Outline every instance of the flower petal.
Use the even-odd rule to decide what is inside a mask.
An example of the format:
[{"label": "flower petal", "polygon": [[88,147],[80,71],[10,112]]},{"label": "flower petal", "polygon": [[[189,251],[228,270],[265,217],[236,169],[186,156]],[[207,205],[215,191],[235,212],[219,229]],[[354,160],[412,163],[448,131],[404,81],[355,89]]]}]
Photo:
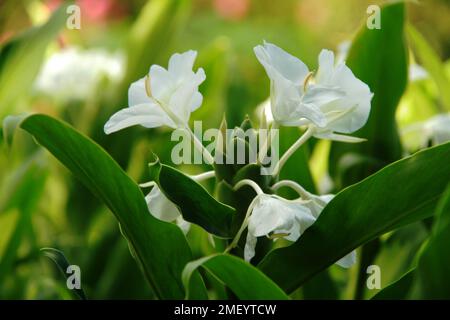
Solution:
[{"label": "flower petal", "polygon": [[319,132],[314,134],[314,138],[315,137],[319,139],[323,139],[335,141],[350,143],[358,143],[366,141],[366,139],[357,137],[339,134],[334,133],[330,132]]},{"label": "flower petal", "polygon": [[129,106],[134,106],[136,105],[152,103],[153,102],[151,98],[147,95],[145,87],[145,78],[141,78],[130,85],[128,92],[128,102]]},{"label": "flower petal", "polygon": [[277,46],[265,41],[263,46],[259,45],[254,48],[254,51],[257,58],[264,67],[269,77],[274,76],[274,72],[278,73],[288,80],[298,85],[302,84],[309,71],[307,66],[299,59],[293,56]]},{"label": "flower petal", "polygon": [[255,250],[257,242],[257,238],[250,233],[247,233],[246,241],[244,251],[244,257],[245,261],[249,262],[255,255]]},{"label": "flower petal", "polygon": [[152,189],[150,193],[145,197],[150,213],[155,217],[159,219],[167,222],[171,222],[177,220],[181,215],[178,209],[161,191],[158,186],[155,185]]},{"label": "flower petal", "polygon": [[113,115],[107,122],[104,127],[104,133],[109,134],[134,125],[141,125],[148,128],[152,128],[166,125],[174,128],[176,126],[165,114],[157,104],[153,103],[146,104],[142,104],[122,109]]},{"label": "flower petal", "polygon": [[193,73],[192,69],[197,55],[197,51],[190,50],[183,53],[176,53],[172,55],[169,61],[168,66],[168,72],[175,78],[177,82],[182,81]]},{"label": "flower petal", "polygon": [[342,258],[336,262],[336,264],[344,268],[350,268],[354,263],[355,265],[357,257],[356,250],[353,250],[353,251]]},{"label": "flower petal", "polygon": [[333,73],[334,69],[334,54],[333,52],[329,50],[324,49],[320,52],[319,57],[319,66],[318,71],[316,77],[317,82],[319,82],[325,84],[329,82]]},{"label": "flower petal", "polygon": [[171,93],[175,90],[176,86],[175,80],[173,76],[167,70],[162,67],[158,65],[152,65],[149,72],[150,80],[150,87],[152,96],[159,101],[164,103],[168,103]]}]

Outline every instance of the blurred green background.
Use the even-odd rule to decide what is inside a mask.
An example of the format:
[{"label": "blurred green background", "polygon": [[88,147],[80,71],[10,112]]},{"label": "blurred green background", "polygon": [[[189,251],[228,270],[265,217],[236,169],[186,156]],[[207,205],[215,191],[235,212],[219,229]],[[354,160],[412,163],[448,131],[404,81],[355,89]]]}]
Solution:
[{"label": "blurred green background", "polygon": [[[110,136],[103,134],[103,126],[110,115],[127,104],[127,91],[129,84],[145,75],[150,65],[156,63],[165,66],[172,53],[193,49],[199,52],[196,65],[204,68],[208,79],[199,87],[205,99],[202,107],[192,115],[192,120],[203,120],[203,128],[218,127],[225,112],[229,127],[239,125],[247,113],[254,122],[258,122],[257,107],[269,96],[269,82],[253,53],[253,47],[265,40],[276,44],[300,58],[313,69],[317,66],[317,55],[323,47],[341,52],[367,18],[366,8],[371,4],[384,4],[388,1],[342,0],[213,0],[93,1],[85,0],[75,1],[81,9],[81,29],[68,29],[65,22],[68,15],[63,12],[47,21],[62,1],[24,1],[2,0],[0,7],[0,119],[21,113],[42,112],[63,119],[101,144],[138,183],[146,180],[146,161],[151,151],[157,153],[163,162],[170,162],[170,132],[163,129],[150,130],[134,127]],[[6,118],[3,127],[0,158],[0,299],[71,299],[73,295],[65,288],[65,280],[49,259],[42,255],[39,248],[50,247],[61,249],[70,262],[81,267],[83,287],[89,298],[152,298],[152,294],[131,256],[114,218],[102,204],[64,169],[55,159],[41,149],[21,130],[11,137],[8,128],[14,125],[14,118]],[[397,111],[397,121],[401,130],[446,110],[450,101],[443,93],[442,84],[434,77],[436,65],[425,66],[412,50],[410,65],[417,63],[425,68],[420,76],[410,74],[410,82]],[[448,0],[427,0],[408,3],[408,20],[422,35],[442,74],[450,77],[450,4]],[[423,224],[413,224],[385,237],[377,263],[384,269],[383,286],[406,271],[414,255],[426,237],[427,231]],[[323,192],[332,190],[327,172],[329,142],[320,142],[312,147],[310,164],[314,186],[309,187]],[[346,272],[333,266],[330,274],[338,282],[337,297],[353,298],[352,286],[356,280],[355,271]],[[194,228],[188,235],[196,258],[213,251],[204,231]],[[419,149],[417,138],[406,135],[401,138],[407,152]],[[189,166],[186,171],[200,172],[203,168]],[[375,292],[365,292],[362,296],[370,298]]]}]

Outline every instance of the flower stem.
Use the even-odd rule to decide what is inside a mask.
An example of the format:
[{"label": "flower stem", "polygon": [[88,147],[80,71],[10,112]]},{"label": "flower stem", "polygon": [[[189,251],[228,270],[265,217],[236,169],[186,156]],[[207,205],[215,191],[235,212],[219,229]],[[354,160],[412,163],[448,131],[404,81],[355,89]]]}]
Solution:
[{"label": "flower stem", "polygon": [[185,124],[185,129],[188,131],[192,138],[195,146],[199,152],[201,152],[207,163],[207,164],[211,165],[214,163],[214,159],[210,152],[205,148],[201,142],[195,135],[190,128],[186,125]]},{"label": "flower stem", "polygon": [[301,147],[314,133],[315,126],[311,125],[310,125],[304,134],[286,151],[281,158],[277,164],[272,175],[273,176],[274,176],[278,175],[284,165],[287,161],[297,149]]},{"label": "flower stem", "polygon": [[274,191],[282,187],[289,187],[295,191],[303,198],[306,200],[306,199],[310,199],[310,193],[303,188],[302,186],[295,182],[291,180],[283,180],[276,183],[271,187]]},{"label": "flower stem", "polygon": [[244,219],[239,230],[238,231],[229,246],[225,249],[225,253],[229,252],[232,249],[237,246],[237,244],[242,234],[246,227],[247,227],[249,218],[257,199],[259,195],[264,194],[264,193],[257,183],[249,179],[243,179],[234,185],[233,190],[235,191],[246,185],[252,187],[257,194],[257,196],[253,199],[248,208]]},{"label": "flower stem", "polygon": [[192,179],[198,182],[198,181],[202,181],[207,179],[215,177],[215,171],[209,171],[196,175],[190,176]]},{"label": "flower stem", "polygon": [[252,201],[249,206],[242,224],[229,246],[225,249],[224,253],[227,253],[237,246],[238,243],[245,229],[248,225],[250,216],[254,206],[258,197],[257,195]]},{"label": "flower stem", "polygon": [[239,189],[245,185],[247,185],[253,188],[255,192],[259,195],[264,193],[258,184],[252,180],[248,179],[243,179],[236,183],[233,189],[235,191]]},{"label": "flower stem", "polygon": [[270,148],[271,140],[271,131],[274,130],[278,129],[279,126],[277,122],[275,121],[274,121],[268,133],[268,137],[265,137],[264,143],[261,149],[260,151],[259,149],[258,158],[259,162],[262,162],[266,156],[267,154],[268,149]]}]

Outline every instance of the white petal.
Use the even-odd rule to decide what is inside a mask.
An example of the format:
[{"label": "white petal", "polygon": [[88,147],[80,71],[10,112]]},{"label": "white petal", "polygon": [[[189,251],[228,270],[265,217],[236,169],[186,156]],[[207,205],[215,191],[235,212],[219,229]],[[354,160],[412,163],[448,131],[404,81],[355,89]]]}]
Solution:
[{"label": "white petal", "polygon": [[152,96],[158,100],[164,103],[168,103],[169,100],[172,93],[176,87],[176,83],[174,77],[165,69],[158,65],[152,65],[149,72],[150,80],[150,87]]},{"label": "white petal", "polygon": [[126,108],[120,110],[111,117],[104,126],[104,130],[106,134],[109,134],[134,125],[141,125],[148,128],[152,128],[166,125],[172,127],[176,127],[174,123],[168,118],[158,105],[152,103],[147,104],[141,104]]},{"label": "white petal", "polygon": [[310,211],[304,204],[299,202],[286,200],[277,196],[265,195],[260,195],[256,202],[249,220],[248,232],[257,237],[270,234],[271,232],[278,233],[285,233],[290,235],[289,240],[296,241],[298,238],[315,220]]},{"label": "white petal", "polygon": [[[299,113],[302,115],[300,116],[309,120],[313,123],[320,128],[326,126],[327,122],[327,120],[325,114],[315,105],[314,104],[302,103],[299,109],[300,109]],[[298,123],[298,121],[295,122]]]},{"label": "white petal", "polygon": [[356,250],[353,250],[353,251],[342,258],[336,262],[336,264],[344,268],[350,268],[354,263],[355,265],[357,257],[356,253]]},{"label": "white petal", "polygon": [[311,85],[307,90],[303,98],[303,103],[311,104],[315,104],[319,107],[321,106],[340,99],[345,97],[345,92],[339,89],[339,87],[327,87],[320,85]]},{"label": "white petal", "polygon": [[245,243],[244,253],[244,257],[245,261],[249,262],[255,255],[255,250],[257,242],[257,238],[250,233],[247,233],[246,244]]},{"label": "white petal", "polygon": [[334,54],[333,52],[329,50],[324,49],[320,52],[319,57],[319,66],[318,71],[316,77],[317,82],[319,82],[325,84],[329,81],[333,73],[334,69]]},{"label": "white petal", "polygon": [[362,138],[345,135],[338,134],[330,132],[321,132],[314,134],[314,138],[315,137],[319,139],[323,139],[335,141],[350,143],[358,143],[366,141],[366,139]]},{"label": "white petal", "polygon": [[159,219],[167,222],[171,222],[177,220],[181,215],[178,209],[161,191],[158,186],[154,186],[149,194],[145,197],[150,213],[155,217]]},{"label": "white petal", "polygon": [[128,102],[129,106],[133,106],[143,104],[153,103],[152,99],[148,96],[145,87],[145,78],[142,78],[137,81],[131,84],[128,91]]},{"label": "white petal", "polygon": [[201,93],[197,91],[192,96],[190,102],[190,111],[192,112],[199,108],[201,105],[203,101],[203,97]]},{"label": "white petal", "polygon": [[334,85],[340,86],[338,87],[346,93],[346,98],[340,99],[334,106],[332,101],[330,108],[334,108],[337,110],[345,110],[349,108],[354,109],[338,120],[333,122],[329,127],[331,130],[342,133],[352,133],[364,126],[368,119],[370,113],[372,94],[368,86],[363,82],[354,76],[351,70],[344,64],[339,64],[336,68],[332,81]]},{"label": "white petal", "polygon": [[194,83],[188,82],[180,86],[172,95],[169,102],[169,106],[172,111],[185,123],[187,123],[190,117],[190,114],[194,106],[198,108],[197,104],[203,100],[198,100],[199,98],[198,94],[197,87]]},{"label": "white petal", "polygon": [[298,85],[302,83],[309,72],[307,66],[300,60],[273,44],[265,42],[263,46],[259,45],[254,48],[254,51],[259,61],[265,68],[270,78],[272,78],[274,72],[277,72],[290,81]]},{"label": "white petal", "polygon": [[428,78],[429,76],[428,72],[422,67],[419,65],[414,63],[409,66],[409,79],[411,82],[415,81],[419,81]]},{"label": "white petal", "polygon": [[191,224],[185,220],[184,220],[182,216],[180,215],[175,221],[177,225],[178,226],[179,226],[183,233],[186,235],[190,229]]},{"label": "white petal", "polygon": [[172,55],[169,61],[168,68],[169,73],[173,75],[177,80],[181,80],[192,73],[193,66],[197,55],[197,51],[190,50],[183,53],[176,53]]}]

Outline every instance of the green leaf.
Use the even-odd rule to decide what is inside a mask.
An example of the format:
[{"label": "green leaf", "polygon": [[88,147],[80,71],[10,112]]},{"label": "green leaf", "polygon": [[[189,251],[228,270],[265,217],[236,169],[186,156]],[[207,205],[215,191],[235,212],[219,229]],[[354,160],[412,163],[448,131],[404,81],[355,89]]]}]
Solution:
[{"label": "green leaf", "polygon": [[407,83],[407,69],[408,61],[407,50],[404,37],[404,26],[405,14],[404,4],[400,2],[384,6],[381,11],[381,29],[368,29],[364,24],[354,40],[346,63],[356,76],[368,85],[374,94],[371,105],[371,111],[368,121],[365,126],[352,135],[367,139],[367,141],[357,144],[333,143],[330,155],[330,168],[332,176],[337,177],[341,174],[336,166],[340,165],[342,157],[348,154],[361,154],[365,157],[377,159],[377,161],[372,161],[355,166],[351,175],[347,174],[341,185],[346,186],[359,181],[389,163],[401,159],[402,151],[395,118],[396,109]]},{"label": "green leaf", "polygon": [[423,65],[437,85],[442,103],[447,111],[450,111],[450,91],[447,89],[450,88],[450,80],[445,71],[444,63],[443,63],[438,55],[428,43],[424,37],[415,29],[413,25],[407,24],[407,30],[408,38],[414,51],[419,59],[421,64]]},{"label": "green leaf", "polygon": [[415,269],[413,269],[405,274],[398,280],[388,286],[376,294],[371,300],[392,300],[407,299],[409,291],[412,286],[414,277]]},{"label": "green leaf", "polygon": [[8,116],[7,116],[3,119],[2,136],[8,149],[12,146],[15,131],[18,126],[25,116],[24,115],[14,116],[10,115]]},{"label": "green leaf", "polygon": [[[49,258],[56,264],[58,268],[61,272],[66,278],[66,279],[71,275],[67,273],[67,268],[71,265],[67,259],[62,251],[52,248],[42,248],[41,250],[45,256]],[[87,298],[82,288],[78,289],[75,288],[74,291],[79,298],[83,300],[86,300]]]},{"label": "green leaf", "polygon": [[284,300],[289,299],[287,295],[271,280],[256,268],[242,260],[234,256],[223,254],[219,254],[205,257],[195,261],[188,263],[183,271],[182,277],[188,297],[191,289],[191,276],[194,271],[201,267],[217,278],[233,291],[237,298],[244,300],[261,300],[265,299]]},{"label": "green leaf", "polygon": [[45,51],[48,45],[57,35],[66,22],[67,17],[66,10],[67,4],[60,7],[45,24],[40,27],[30,29],[13,39],[0,49],[0,118],[11,111],[16,99],[29,92],[35,78],[39,71],[42,62],[44,58]]},{"label": "green leaf", "polygon": [[450,299],[450,277],[449,273],[450,267],[450,259],[448,246],[450,242],[450,187],[448,187],[437,208],[435,216],[436,220],[432,231],[432,235],[419,258],[416,272],[415,285],[415,289],[413,293],[413,298],[430,299]]},{"label": "green leaf", "polygon": [[[187,242],[181,230],[175,225],[158,220],[149,213],[143,194],[135,182],[131,180],[115,161],[99,146],[90,139],[81,134],[65,123],[45,115],[33,115],[24,120],[21,127],[33,135],[37,142],[46,148],[58,159],[100,199],[107,205],[121,225],[122,230],[136,256],[137,261],[156,295],[160,298],[180,299],[184,297],[184,290],[181,281],[181,273],[186,263],[192,260],[191,252]],[[199,295],[204,296],[199,277],[197,276]]]},{"label": "green leaf", "polygon": [[207,231],[217,236],[225,238],[231,238],[234,234],[232,228],[232,223],[235,213],[234,208],[217,201],[204,187],[180,171],[169,166],[160,163],[157,161],[149,165],[152,179],[158,183],[159,187],[169,200],[171,200],[180,210],[185,220],[196,224],[202,227]]},{"label": "green leaf", "polygon": [[448,160],[450,156],[450,143],[424,150],[390,165],[362,181],[343,190],[327,205],[318,219],[302,236],[296,243],[286,248],[276,249],[269,253],[258,266],[287,292],[293,291],[311,277],[361,245],[389,231],[430,216],[439,198],[445,189],[450,177],[450,166]]},{"label": "green leaf", "polygon": [[[24,238],[29,235],[32,224],[31,217],[39,201],[43,191],[48,172],[48,168],[42,160],[42,154],[39,152],[21,165],[6,181],[5,186],[2,190],[0,198],[0,213],[6,212],[12,209],[17,209],[19,215],[15,224],[13,230],[4,245],[4,249],[0,250],[0,283],[2,283],[7,276],[10,275],[14,268],[14,263],[18,257],[18,251],[23,242]],[[8,232],[6,229],[1,232]]]}]

